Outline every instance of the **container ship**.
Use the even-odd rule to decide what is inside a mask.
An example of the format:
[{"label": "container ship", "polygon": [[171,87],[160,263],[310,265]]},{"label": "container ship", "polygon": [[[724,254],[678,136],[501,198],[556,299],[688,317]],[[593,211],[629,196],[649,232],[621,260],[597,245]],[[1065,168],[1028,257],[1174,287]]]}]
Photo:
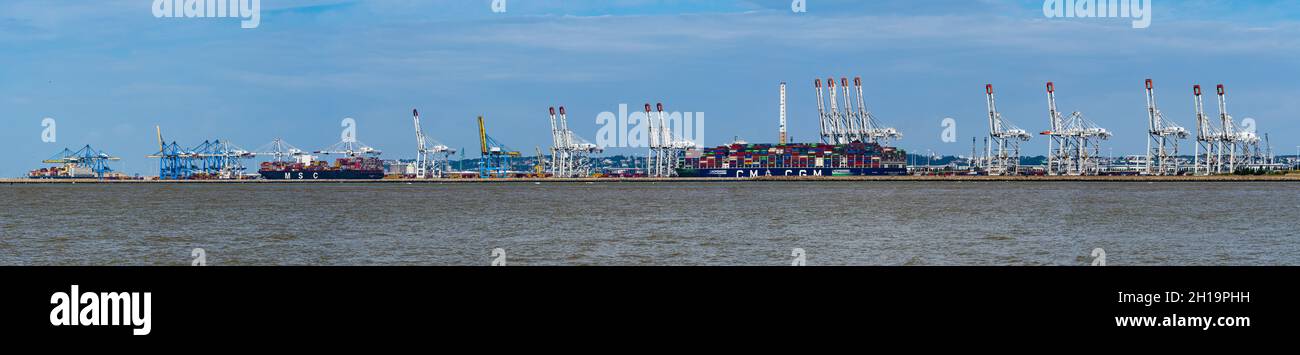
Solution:
[{"label": "container ship", "polygon": [[347,157],[337,159],[333,165],[329,165],[328,162],[315,160],[315,157],[308,155],[298,156],[298,161],[288,162],[262,162],[259,172],[262,178],[270,180],[348,180],[371,179],[382,179],[385,174],[382,160],[375,157]]},{"label": "container ship", "polygon": [[677,169],[677,175],[684,177],[734,177],[791,176],[857,176],[880,175],[906,175],[906,153],[902,150],[873,143],[852,142],[845,144],[803,144],[799,143],[783,144],[745,144],[739,143],[711,148],[687,150],[683,167]]},{"label": "container ship", "polygon": [[67,179],[90,178],[96,178],[95,172],[90,168],[72,165],[64,167],[55,167],[43,168],[36,170],[29,171],[28,177],[32,179]]}]

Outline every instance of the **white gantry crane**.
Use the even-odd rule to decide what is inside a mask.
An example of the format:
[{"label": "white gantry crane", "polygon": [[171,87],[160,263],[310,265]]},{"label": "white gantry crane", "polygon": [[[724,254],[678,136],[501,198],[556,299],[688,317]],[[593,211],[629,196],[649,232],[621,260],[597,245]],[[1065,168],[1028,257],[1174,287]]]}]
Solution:
[{"label": "white gantry crane", "polygon": [[560,130],[560,126],[557,120],[557,113],[555,107],[549,107],[549,120],[551,128],[552,138],[552,146],[550,150],[551,158],[549,161],[549,169],[553,177],[560,177],[566,174],[565,170],[569,166],[565,161],[566,150],[564,141],[566,137]]},{"label": "white gantry crane", "polygon": [[1231,173],[1235,171],[1239,160],[1236,140],[1237,134],[1235,124],[1231,115],[1227,113],[1226,98],[1226,92],[1224,84],[1219,84],[1217,87],[1218,106],[1220,114],[1220,125],[1221,129],[1220,133],[1221,151],[1220,150],[1221,159],[1226,161],[1220,162],[1218,173]]},{"label": "white gantry crane", "polygon": [[1250,168],[1254,165],[1261,164],[1262,151],[1260,147],[1260,136],[1253,131],[1238,127],[1232,119],[1231,114],[1227,113],[1227,93],[1223,85],[1218,85],[1219,113],[1219,119],[1222,123],[1222,137],[1223,151],[1218,155],[1225,155],[1226,164],[1219,164],[1219,173],[1233,173],[1242,168]]},{"label": "white gantry crane", "polygon": [[[668,158],[665,145],[661,142],[660,135],[657,129],[659,117],[654,114],[649,103],[644,104],[646,118],[648,121],[648,134],[647,141],[648,145],[647,168],[646,172],[649,177],[667,177],[672,172],[666,172],[667,168],[666,165]],[[662,103],[659,103],[659,112],[662,112]]]},{"label": "white gantry crane", "polygon": [[853,107],[853,96],[846,77],[841,77],[839,86],[844,88],[843,112],[839,107],[839,91],[834,78],[828,78],[826,82],[829,90],[829,101],[824,93],[821,79],[816,79],[814,84],[817,95],[821,136],[824,143],[833,144],[846,144],[854,141],[890,145],[894,139],[902,139],[902,134],[895,128],[883,126],[865,107],[865,101],[860,77],[855,77],[854,83],[857,107]]},{"label": "white gantry crane", "polygon": [[1048,81],[1047,88],[1049,110],[1050,130],[1040,133],[1049,136],[1047,174],[1052,175],[1084,175],[1100,173],[1100,165],[1096,162],[1095,157],[1100,155],[1100,141],[1109,139],[1111,135],[1106,129],[1102,128],[1083,116],[1081,112],[1073,112],[1068,118],[1063,116],[1057,109],[1054,93],[1054,83]]},{"label": "white gantry crane", "polygon": [[1214,126],[1208,115],[1204,113],[1201,85],[1194,85],[1193,89],[1197,129],[1196,139],[1197,143],[1193,164],[1193,175],[1208,175],[1220,173],[1222,164],[1222,141],[1223,135],[1222,131]]},{"label": "white gantry crane", "polygon": [[1219,165],[1218,173],[1231,173],[1255,163],[1260,154],[1260,138],[1255,132],[1242,129],[1236,125],[1232,117],[1227,111],[1226,96],[1226,90],[1224,84],[1218,84],[1217,89],[1221,126],[1221,146],[1220,156],[1223,161]]},{"label": "white gantry crane", "polygon": [[434,178],[442,178],[443,174],[450,170],[449,160],[451,155],[455,154],[456,150],[430,139],[424,134],[418,109],[413,109],[413,119],[417,142],[417,157],[415,163],[415,175],[417,179]]},{"label": "white gantry crane", "polygon": [[[1014,175],[1019,174],[1020,151],[1019,147],[1020,143],[1030,140],[1031,136],[1028,132],[1003,119],[997,109],[994,91],[992,84],[986,84],[986,93],[990,131],[985,153],[988,158],[986,171],[991,175]],[[971,144],[974,150],[974,139]]]},{"label": "white gantry crane", "polygon": [[[696,147],[695,142],[688,140],[673,140],[672,129],[668,124],[668,116],[664,111],[663,103],[657,103],[655,112],[651,110],[649,102],[644,107],[649,124],[649,154],[647,158],[647,174],[651,177],[671,177],[677,175],[676,169],[681,167],[683,157],[686,151]],[[678,125],[683,124],[679,120]]]},{"label": "white gantry crane", "polygon": [[305,152],[292,145],[280,138],[276,138],[272,141],[253,151],[252,155],[259,156],[267,156],[276,162],[284,162],[293,160],[297,160],[299,156],[302,156]]},{"label": "white gantry crane", "polygon": [[1145,79],[1148,119],[1148,125],[1149,137],[1147,141],[1147,149],[1145,173],[1149,175],[1177,175],[1181,171],[1178,161],[1178,149],[1180,140],[1188,137],[1188,132],[1185,128],[1165,119],[1157,106],[1152,79]]},{"label": "white gantry crane", "polygon": [[844,139],[838,126],[840,122],[839,113],[835,97],[836,93],[835,83],[833,79],[828,79],[827,83],[831,96],[830,107],[829,112],[826,108],[825,99],[822,88],[821,79],[815,79],[815,87],[818,100],[818,106],[820,126],[820,133],[823,143],[834,144],[842,144]]},{"label": "white gantry crane", "polygon": [[560,106],[558,112],[558,120],[556,107],[549,108],[551,126],[553,139],[549,166],[552,176],[568,178],[583,177],[590,177],[593,173],[591,160],[588,156],[604,151],[600,147],[581,138],[568,128],[567,121],[567,113],[565,107]]},{"label": "white gantry crane", "polygon": [[318,154],[329,155],[333,154],[342,155],[349,157],[377,156],[383,153],[379,150],[365,144],[354,138],[350,139],[345,139],[327,148],[313,152],[313,154]]}]

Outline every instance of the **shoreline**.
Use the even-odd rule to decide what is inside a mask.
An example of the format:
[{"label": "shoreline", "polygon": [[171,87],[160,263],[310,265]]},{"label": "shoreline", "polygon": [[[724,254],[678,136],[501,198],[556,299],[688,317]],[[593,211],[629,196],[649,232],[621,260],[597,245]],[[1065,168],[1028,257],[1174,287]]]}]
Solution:
[{"label": "shoreline", "polygon": [[915,182],[1300,182],[1300,174],[1288,175],[1226,175],[1204,176],[909,176],[853,176],[831,177],[763,177],[723,178],[521,178],[499,179],[391,179],[369,180],[109,180],[87,179],[38,179],[12,178],[0,179],[0,184],[10,185],[55,184],[323,184],[357,183],[362,184],[453,184],[496,183],[666,183],[687,182],[888,182],[892,181]]}]

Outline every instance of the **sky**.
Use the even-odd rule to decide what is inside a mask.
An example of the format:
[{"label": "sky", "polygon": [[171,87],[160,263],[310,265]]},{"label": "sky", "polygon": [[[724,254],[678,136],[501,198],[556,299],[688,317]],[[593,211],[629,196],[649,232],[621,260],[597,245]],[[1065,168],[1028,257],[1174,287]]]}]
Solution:
[{"label": "sky", "polygon": [[[112,167],[132,174],[157,175],[158,162],[145,156],[157,151],[155,125],[167,139],[191,147],[205,140],[223,139],[252,150],[278,137],[305,150],[323,149],[340,140],[341,120],[355,118],[359,140],[383,151],[386,159],[414,158],[416,145],[409,110],[419,107],[427,136],[477,157],[477,116],[485,115],[490,136],[525,154],[551,143],[547,107],[566,105],[572,130],[594,142],[598,114],[660,101],[671,111],[705,113],[705,145],[722,145],[738,137],[754,143],[777,140],[778,83],[788,82],[789,134],[798,141],[818,141],[814,78],[862,76],[868,110],[906,136],[896,144],[909,151],[968,156],[971,138],[988,135],[984,84],[996,85],[1001,115],[1021,128],[1035,133],[1048,127],[1044,82],[1055,81],[1059,109],[1079,112],[1114,133],[1103,153],[1139,154],[1146,148],[1144,79],[1154,78],[1163,116],[1191,130],[1194,125],[1191,85],[1228,85],[1229,112],[1237,119],[1254,118],[1259,134],[1269,133],[1276,154],[1294,154],[1300,143],[1300,3],[1292,1],[1153,0],[1150,27],[1136,30],[1126,18],[1046,18],[1042,1],[942,0],[912,1],[806,0],[806,12],[792,12],[790,0],[506,0],[506,12],[493,12],[492,0],[262,0],[260,26],[243,30],[238,19],[154,18],[151,0],[5,0],[0,5],[0,135],[7,153],[0,155],[0,178],[22,175],[62,149],[90,145],[123,159]],[[1038,136],[1021,147],[1027,156],[1045,153],[1047,141]],[[944,142],[942,121],[949,116],[957,122],[957,142]],[[56,142],[42,141],[46,117],[56,121]],[[643,149],[614,148],[606,154],[644,153]],[[1217,116],[1217,106],[1210,96],[1206,111]]]}]

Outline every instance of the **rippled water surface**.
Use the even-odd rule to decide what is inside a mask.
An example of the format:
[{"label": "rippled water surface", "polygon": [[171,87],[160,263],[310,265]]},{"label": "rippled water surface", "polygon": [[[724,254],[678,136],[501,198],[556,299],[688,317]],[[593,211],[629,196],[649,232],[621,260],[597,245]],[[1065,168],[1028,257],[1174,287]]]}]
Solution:
[{"label": "rippled water surface", "polygon": [[266,184],[0,185],[0,265],[189,265],[193,248],[204,248],[209,265],[488,265],[494,248],[506,249],[508,265],[789,265],[793,248],[805,249],[807,265],[1089,265],[1093,248],[1104,248],[1108,265],[1300,265],[1300,183],[906,182],[685,182],[681,183],[314,184]]}]

